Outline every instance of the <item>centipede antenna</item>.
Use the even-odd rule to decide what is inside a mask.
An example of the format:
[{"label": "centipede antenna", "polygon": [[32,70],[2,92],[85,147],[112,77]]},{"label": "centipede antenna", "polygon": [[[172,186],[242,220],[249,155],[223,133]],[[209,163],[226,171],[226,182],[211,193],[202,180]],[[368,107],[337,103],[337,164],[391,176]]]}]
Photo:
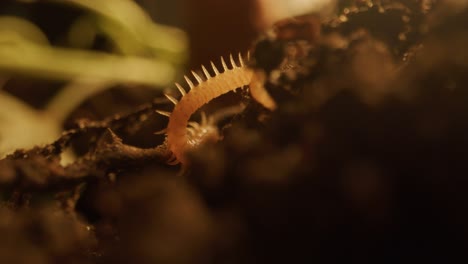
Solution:
[{"label": "centipede antenna", "polygon": [[157,113],[162,115],[165,116],[170,117],[171,113],[166,111],[158,110],[156,110]]},{"label": "centipede antenna", "polygon": [[221,62],[225,72],[226,71],[228,70],[228,69],[227,65],[223,57],[221,57]]},{"label": "centipede antenna", "polygon": [[175,105],[177,105],[178,101],[178,100],[173,97],[172,96],[168,94],[164,94],[164,96],[168,99]]},{"label": "centipede antenna", "polygon": [[165,134],[167,132],[167,128],[165,128],[159,131],[153,133],[157,135]]},{"label": "centipede antenna", "polygon": [[202,78],[196,73],[193,71],[191,71],[192,74],[198,82],[200,85],[203,81]]},{"label": "centipede antenna", "polygon": [[205,67],[206,66],[202,65],[202,70],[207,79],[210,79],[211,77],[208,71]]},{"label": "centipede antenna", "polygon": [[207,123],[207,117],[205,112],[203,111],[199,114],[201,114],[201,123],[202,125],[206,125]]},{"label": "centipede antenna", "polygon": [[186,91],[185,90],[180,84],[176,83],[175,84],[177,88],[181,94],[183,96],[187,95],[186,94]]},{"label": "centipede antenna", "polygon": [[220,74],[214,63],[211,61],[210,62],[212,67],[216,77],[218,75]]},{"label": "centipede antenna", "polygon": [[186,127],[187,133],[188,135],[192,137],[195,135],[195,129],[193,128],[188,127],[187,129]]},{"label": "centipede antenna", "polygon": [[244,61],[243,61],[241,53],[239,52],[238,56],[240,65],[240,67],[244,67]]},{"label": "centipede antenna", "polygon": [[184,75],[184,77],[190,88],[191,89],[195,88],[194,87],[194,84],[193,83],[188,77]]},{"label": "centipede antenna", "polygon": [[200,127],[200,125],[196,122],[188,122],[188,126],[189,126],[195,129],[199,129]]},{"label": "centipede antenna", "polygon": [[238,67],[235,62],[233,58],[232,53],[229,55],[230,59],[230,63],[231,61],[232,68],[237,68]]}]

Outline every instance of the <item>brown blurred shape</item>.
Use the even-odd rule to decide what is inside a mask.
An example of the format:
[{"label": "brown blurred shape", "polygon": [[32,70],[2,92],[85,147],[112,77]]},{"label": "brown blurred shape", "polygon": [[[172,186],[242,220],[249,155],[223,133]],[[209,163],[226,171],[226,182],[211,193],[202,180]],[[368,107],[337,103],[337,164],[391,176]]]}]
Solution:
[{"label": "brown blurred shape", "polygon": [[226,1],[228,0],[187,0],[186,10],[187,16],[187,30],[190,41],[190,68],[198,68],[201,64],[205,64],[211,60],[216,61],[222,56],[240,52],[245,53],[251,45],[252,41],[256,38],[258,31],[255,26],[258,12],[257,2],[250,0]]}]

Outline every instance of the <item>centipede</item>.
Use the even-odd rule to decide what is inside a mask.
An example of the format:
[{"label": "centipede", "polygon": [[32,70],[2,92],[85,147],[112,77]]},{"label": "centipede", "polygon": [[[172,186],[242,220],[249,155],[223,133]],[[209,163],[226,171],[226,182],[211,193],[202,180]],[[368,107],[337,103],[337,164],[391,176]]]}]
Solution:
[{"label": "centipede", "polygon": [[[156,112],[169,118],[167,127],[157,133],[166,134],[166,139],[165,143],[167,148],[170,153],[167,163],[173,165],[180,163],[187,164],[186,152],[209,140],[218,138],[217,129],[206,115],[202,114],[202,119],[200,123],[189,121],[191,116],[204,105],[208,103],[212,100],[222,95],[240,88],[251,86],[254,92],[251,92],[253,98],[270,110],[275,108],[274,102],[265,91],[262,90],[262,85],[254,70],[248,67],[240,52],[237,63],[231,53],[229,57],[230,66],[226,63],[225,59],[221,56],[221,64],[224,71],[219,71],[212,61],[210,62],[213,73],[212,75],[203,64],[201,68],[203,75],[201,76],[194,71],[191,71],[196,83],[186,75],[184,77],[189,89],[187,90],[178,83],[174,83],[181,96],[179,99],[167,93],[164,94],[167,99],[175,105],[172,112],[157,110]],[[246,61],[249,61],[249,54],[247,54]]]}]

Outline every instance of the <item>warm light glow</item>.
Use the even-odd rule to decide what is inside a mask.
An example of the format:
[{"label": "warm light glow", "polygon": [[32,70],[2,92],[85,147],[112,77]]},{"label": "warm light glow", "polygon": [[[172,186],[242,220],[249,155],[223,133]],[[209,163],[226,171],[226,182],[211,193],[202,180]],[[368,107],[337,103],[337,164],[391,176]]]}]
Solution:
[{"label": "warm light glow", "polygon": [[263,16],[263,26],[267,26],[273,24],[274,22],[284,18],[303,14],[313,12],[321,13],[326,12],[333,9],[337,0],[258,0],[259,5]]}]

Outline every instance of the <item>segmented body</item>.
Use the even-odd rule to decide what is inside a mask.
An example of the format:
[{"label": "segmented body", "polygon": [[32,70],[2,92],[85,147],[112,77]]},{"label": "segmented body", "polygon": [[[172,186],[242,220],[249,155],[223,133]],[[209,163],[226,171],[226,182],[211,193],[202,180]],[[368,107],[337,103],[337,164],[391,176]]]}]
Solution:
[{"label": "segmented body", "polygon": [[[179,101],[166,93],[166,97],[176,105],[171,113],[160,111],[158,112],[169,117],[169,122],[167,128],[163,131],[167,133],[167,147],[172,152],[172,156],[168,163],[173,164],[180,162],[185,165],[186,161],[185,153],[191,148],[195,147],[202,141],[204,136],[208,136],[211,128],[207,126],[206,122],[202,122],[201,126],[196,123],[189,122],[190,117],[194,113],[201,107],[215,98],[241,87],[249,85],[253,80],[254,71],[244,65],[244,61],[239,53],[238,65],[235,61],[231,54],[230,59],[231,67],[228,66],[221,56],[221,62],[224,70],[221,74],[213,63],[211,63],[214,75],[212,77],[203,65],[202,69],[205,76],[205,80],[192,71],[193,75],[197,81],[195,85],[186,75],[185,77],[190,89],[188,93],[183,87],[176,83],[176,85],[182,96]],[[268,106],[264,104],[267,108],[273,104],[267,93]],[[262,98],[258,99],[262,104]],[[259,84],[255,85],[258,89]]]}]

